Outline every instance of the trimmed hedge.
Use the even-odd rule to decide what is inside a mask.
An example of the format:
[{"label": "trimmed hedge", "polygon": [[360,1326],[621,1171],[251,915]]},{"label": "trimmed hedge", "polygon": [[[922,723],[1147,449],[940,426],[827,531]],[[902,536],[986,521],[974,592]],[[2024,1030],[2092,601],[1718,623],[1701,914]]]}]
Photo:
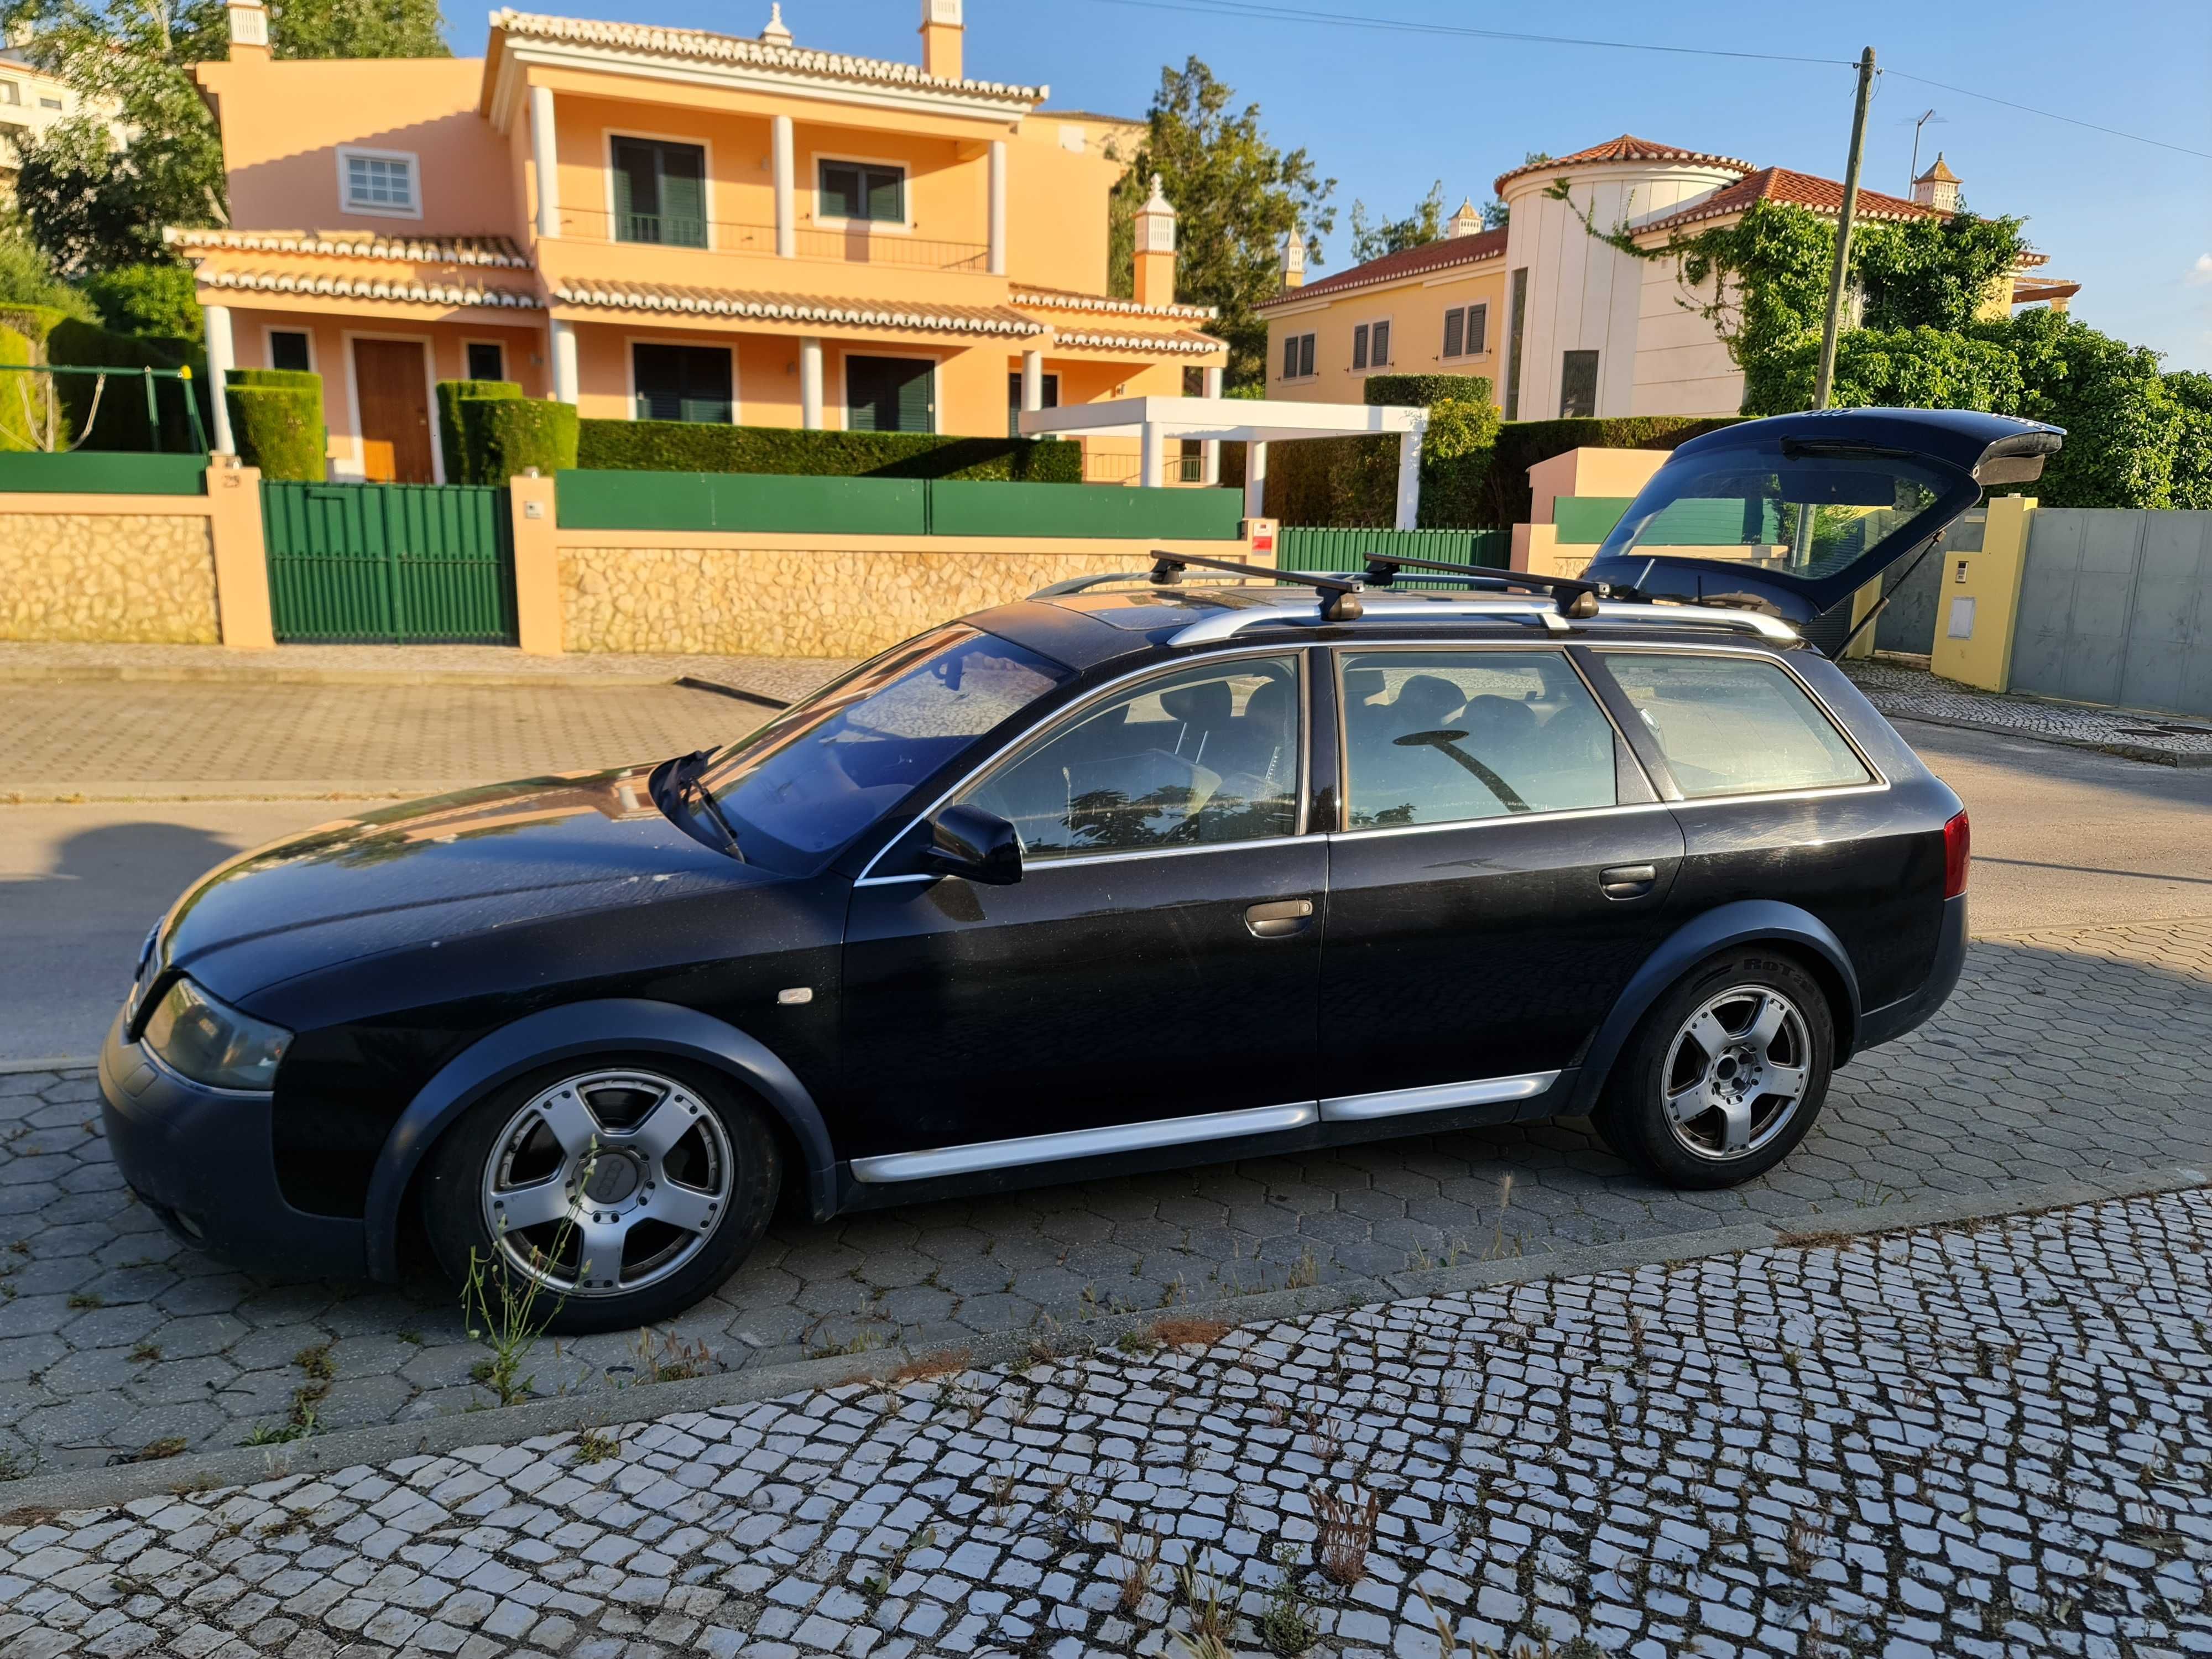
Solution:
[{"label": "trimmed hedge", "polygon": [[576,465],[587,471],[652,471],[814,476],[988,480],[1081,483],[1081,447],[1054,440],[958,437],[918,434],[824,431],[689,422],[593,419],[580,422]]},{"label": "trimmed hedge", "polygon": [[[203,434],[211,431],[213,388],[206,380],[204,354],[196,342],[126,335],[72,317],[58,321],[47,337],[46,360],[52,364],[113,368],[125,375],[142,368],[191,370],[189,394],[198,399]],[[186,386],[173,381],[156,384],[156,422],[149,423],[142,386],[118,377],[106,381],[97,419],[82,448],[123,452],[188,452],[197,448],[183,404]],[[55,382],[71,433],[82,433],[97,382],[89,376],[56,376]]]},{"label": "trimmed hedge", "polygon": [[478,470],[465,449],[460,404],[467,400],[513,400],[523,398],[523,390],[518,382],[458,380],[437,381],[434,390],[441,448],[445,477],[448,482],[479,482],[475,474]]},{"label": "trimmed hedge", "polygon": [[1476,375],[1406,374],[1369,376],[1364,381],[1364,401],[1368,406],[1426,407],[1445,400],[1489,404],[1492,398],[1492,383],[1487,377]]},{"label": "trimmed hedge", "polygon": [[[43,432],[46,392],[43,382],[46,377],[8,372],[0,367],[0,452],[31,451],[40,447],[33,441],[33,432]],[[30,365],[36,361],[32,340],[17,329],[0,322],[0,366]]]},{"label": "trimmed hedge", "polygon": [[33,351],[33,361],[40,361],[39,355],[53,330],[70,317],[68,313],[53,307],[16,302],[0,302],[0,325],[24,337]]},{"label": "trimmed hedge", "polygon": [[458,478],[449,471],[448,480],[480,484],[502,484],[532,467],[546,477],[577,466],[579,422],[575,406],[563,402],[496,397],[456,399],[464,470]]},{"label": "trimmed hedge", "polygon": [[260,468],[265,481],[322,482],[325,476],[325,439],[321,377],[312,372],[264,369],[232,369],[226,394],[234,437],[241,462]]}]

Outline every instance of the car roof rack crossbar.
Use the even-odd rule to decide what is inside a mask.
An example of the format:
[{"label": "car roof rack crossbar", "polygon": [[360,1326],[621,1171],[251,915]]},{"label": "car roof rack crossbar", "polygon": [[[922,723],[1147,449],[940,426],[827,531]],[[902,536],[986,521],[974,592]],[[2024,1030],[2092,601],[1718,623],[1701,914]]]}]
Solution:
[{"label": "car roof rack crossbar", "polygon": [[[1797,644],[1799,635],[1779,620],[1759,611],[1608,601],[1594,616],[1570,623],[1550,600],[1522,596],[1482,598],[1414,593],[1389,594],[1369,590],[1363,601],[1363,620],[1370,625],[1517,623],[1559,635],[1593,628],[1602,629],[1697,629],[1749,635],[1774,644]],[[1315,611],[1279,603],[1223,611],[1191,622],[1167,642],[1175,647],[1217,643],[1256,628],[1309,626],[1327,620]]]},{"label": "car roof rack crossbar", "polygon": [[1366,556],[1366,580],[1376,587],[1389,587],[1401,568],[1446,573],[1495,582],[1501,586],[1532,588],[1557,596],[1560,614],[1580,620],[1597,615],[1597,600],[1612,596],[1613,590],[1606,583],[1394,554],[1371,553]]},{"label": "car roof rack crossbar", "polygon": [[1053,583],[1036,590],[1028,596],[1030,599],[1043,599],[1075,594],[1094,587],[1114,583],[1150,581],[1152,573],[1149,571],[1107,573],[1072,578]]},{"label": "car roof rack crossbar", "polygon": [[1158,586],[1178,586],[1186,568],[1195,568],[1219,571],[1255,580],[1298,584],[1320,590],[1322,620],[1332,623],[1351,622],[1364,614],[1360,596],[1364,584],[1358,578],[1259,566],[1243,562],[1155,550],[1155,563],[1150,580]]}]

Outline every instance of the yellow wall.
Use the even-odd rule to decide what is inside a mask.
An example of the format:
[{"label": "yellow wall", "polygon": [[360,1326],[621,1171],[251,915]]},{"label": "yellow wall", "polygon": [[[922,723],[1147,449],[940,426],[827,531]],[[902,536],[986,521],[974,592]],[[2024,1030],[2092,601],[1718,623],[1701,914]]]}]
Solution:
[{"label": "yellow wall", "polygon": [[[1310,308],[1270,313],[1267,396],[1285,400],[1356,404],[1363,401],[1364,379],[1371,374],[1460,374],[1485,376],[1492,382],[1493,401],[1499,398],[1504,325],[1504,263],[1502,256],[1456,270],[1330,296],[1317,296]],[[1475,304],[1488,305],[1484,352],[1447,359],[1443,355],[1444,311]],[[1352,369],[1352,329],[1380,319],[1391,322],[1391,363]],[[1282,374],[1284,338],[1310,332],[1316,334],[1316,375],[1287,381]]]},{"label": "yellow wall", "polygon": [[[2007,691],[2029,527],[2039,501],[2033,497],[1997,496],[1988,499],[1982,549],[1969,554],[1945,551],[1936,610],[1930,666],[1936,675],[1990,691]],[[1954,637],[1954,617],[1968,631]],[[1972,605],[1971,622],[1960,607]]]},{"label": "yellow wall", "polygon": [[1141,125],[1089,116],[1063,116],[1042,108],[1024,120],[1009,148],[1007,191],[1008,270],[1019,282],[1103,295],[1108,289],[1109,200],[1143,132]]}]

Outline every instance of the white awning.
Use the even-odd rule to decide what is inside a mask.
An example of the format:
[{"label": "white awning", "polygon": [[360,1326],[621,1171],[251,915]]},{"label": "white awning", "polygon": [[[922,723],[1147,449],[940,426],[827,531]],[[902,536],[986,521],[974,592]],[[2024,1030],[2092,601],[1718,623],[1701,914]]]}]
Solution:
[{"label": "white awning", "polygon": [[1247,469],[1248,514],[1259,516],[1266,471],[1265,446],[1274,442],[1352,435],[1395,435],[1401,442],[1396,522],[1400,528],[1413,528],[1418,519],[1419,453],[1429,417],[1426,409],[1207,397],[1143,397],[1052,408],[1024,409],[1018,416],[1019,432],[1027,436],[1133,436],[1142,441],[1142,480],[1157,485],[1164,475],[1163,445],[1170,438],[1250,443]]}]

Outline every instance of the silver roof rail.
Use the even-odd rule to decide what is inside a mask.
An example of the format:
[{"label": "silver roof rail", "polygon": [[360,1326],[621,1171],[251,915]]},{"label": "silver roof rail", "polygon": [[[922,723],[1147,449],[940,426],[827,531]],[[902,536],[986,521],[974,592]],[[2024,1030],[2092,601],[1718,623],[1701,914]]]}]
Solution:
[{"label": "silver roof rail", "polygon": [[[1597,617],[1571,622],[1561,617],[1552,601],[1531,599],[1391,598],[1372,588],[1362,594],[1363,616],[1350,627],[1408,623],[1517,623],[1558,635],[1593,629],[1705,628],[1748,635],[1778,643],[1798,643],[1800,635],[1778,619],[1757,611],[1640,603],[1601,602]],[[1218,642],[1249,629],[1267,626],[1316,627],[1322,625],[1320,605],[1295,600],[1225,611],[1198,619],[1173,635],[1168,644],[1176,647]]]}]

